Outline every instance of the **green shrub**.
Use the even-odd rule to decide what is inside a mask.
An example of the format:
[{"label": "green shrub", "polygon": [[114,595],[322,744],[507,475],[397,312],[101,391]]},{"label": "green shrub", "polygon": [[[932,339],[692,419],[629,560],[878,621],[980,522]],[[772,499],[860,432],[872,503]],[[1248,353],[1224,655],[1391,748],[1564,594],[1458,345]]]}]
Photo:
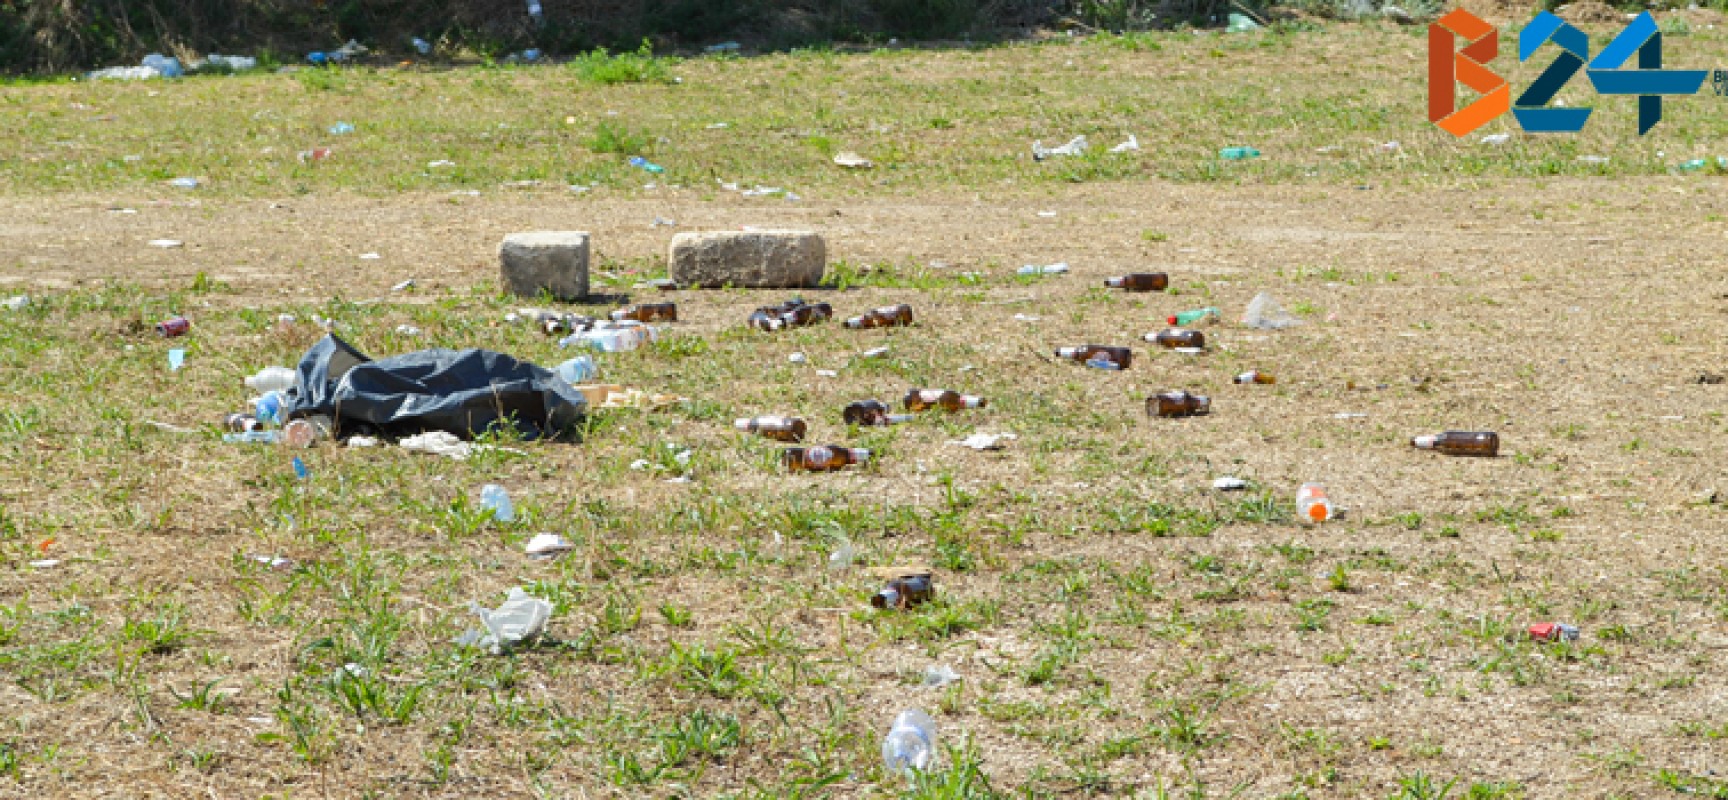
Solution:
[{"label": "green shrub", "polygon": [[644,39],[639,49],[633,53],[610,54],[602,47],[573,59],[570,65],[580,78],[587,82],[606,85],[626,83],[671,83],[673,79],[666,59],[656,58],[648,41]]}]

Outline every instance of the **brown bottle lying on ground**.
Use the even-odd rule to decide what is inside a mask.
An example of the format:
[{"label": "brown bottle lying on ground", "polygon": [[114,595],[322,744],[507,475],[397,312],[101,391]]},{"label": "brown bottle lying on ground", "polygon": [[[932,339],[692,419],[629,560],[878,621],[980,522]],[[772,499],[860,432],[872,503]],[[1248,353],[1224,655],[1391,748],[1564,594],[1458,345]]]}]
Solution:
[{"label": "brown bottle lying on ground", "polygon": [[1153,334],[1145,335],[1145,340],[1166,348],[1205,348],[1205,338],[1203,333],[1196,330],[1177,328],[1172,328]]},{"label": "brown bottle lying on ground", "polygon": [[253,415],[236,413],[230,413],[224,418],[223,429],[234,432],[246,432],[263,429],[262,423]]},{"label": "brown bottle lying on ground", "polygon": [[929,572],[896,577],[890,580],[884,588],[872,596],[871,603],[875,608],[884,609],[891,608],[902,609],[912,607],[934,599],[933,575]]},{"label": "brown bottle lying on ground", "polygon": [[1133,292],[1163,291],[1167,289],[1169,281],[1167,273],[1132,273],[1120,277],[1106,278],[1105,283],[1106,288],[1118,288]]},{"label": "brown bottle lying on ground", "polygon": [[844,326],[853,329],[869,329],[896,326],[907,326],[913,323],[913,312],[909,303],[880,307],[845,321]]},{"label": "brown bottle lying on ground", "polygon": [[777,305],[759,307],[749,315],[748,326],[761,330],[771,331],[780,329],[788,326],[787,317],[798,309],[808,304],[801,298],[795,297]]},{"label": "brown bottle lying on ground", "polygon": [[761,416],[748,419],[736,419],[734,425],[737,430],[748,433],[754,433],[773,440],[787,442],[802,442],[807,431],[807,424],[801,419],[782,416]]},{"label": "brown bottle lying on ground", "polygon": [[1276,378],[1270,374],[1262,373],[1258,371],[1247,371],[1234,377],[1233,382],[1237,384],[1258,384],[1267,385],[1276,383]]},{"label": "brown bottle lying on ground", "polygon": [[910,421],[912,415],[903,415],[891,414],[887,404],[874,399],[852,402],[843,409],[843,421],[849,425],[872,426],[885,426]]},{"label": "brown bottle lying on ground", "polygon": [[613,321],[633,320],[646,323],[661,321],[678,321],[676,303],[655,303],[635,304],[611,312],[610,317]]},{"label": "brown bottle lying on ground", "polygon": [[782,452],[782,463],[791,471],[836,471],[850,465],[865,463],[871,455],[869,450],[858,448],[849,448],[837,445],[821,445],[805,448],[790,448]]},{"label": "brown bottle lying on ground", "polygon": [[1210,410],[1210,402],[1208,397],[1178,390],[1157,394],[1147,399],[1147,412],[1149,416],[1164,417],[1178,417],[1207,414]]},{"label": "brown bottle lying on ground", "polygon": [[1133,360],[1131,348],[1093,344],[1089,345],[1057,348],[1054,352],[1056,357],[1083,363],[1087,363],[1097,360],[1109,362],[1119,369],[1127,369]]},{"label": "brown bottle lying on ground", "polygon": [[916,412],[939,408],[951,412],[963,409],[974,409],[987,407],[987,400],[981,397],[965,395],[949,390],[912,388],[903,399],[903,405],[907,410]]},{"label": "brown bottle lying on ground", "polygon": [[1448,431],[1440,434],[1414,437],[1411,444],[1417,448],[1434,450],[1447,455],[1463,456],[1496,457],[1500,440],[1495,432],[1476,432]]},{"label": "brown bottle lying on ground", "polygon": [[788,326],[795,327],[815,324],[832,318],[832,308],[828,303],[821,302],[817,303],[802,305],[783,315],[782,318]]}]

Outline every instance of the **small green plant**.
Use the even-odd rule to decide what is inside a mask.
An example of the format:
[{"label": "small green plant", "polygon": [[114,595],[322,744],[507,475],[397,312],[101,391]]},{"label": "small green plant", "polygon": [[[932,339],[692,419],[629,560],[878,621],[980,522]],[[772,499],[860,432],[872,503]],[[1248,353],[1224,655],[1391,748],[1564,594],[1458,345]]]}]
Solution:
[{"label": "small green plant", "polygon": [[585,82],[606,85],[630,83],[657,83],[668,84],[674,82],[668,59],[655,57],[650,44],[645,38],[637,51],[611,54],[603,48],[576,57],[570,63],[570,68]]},{"label": "small green plant", "polygon": [[626,126],[603,121],[597,127],[594,134],[586,143],[591,151],[598,154],[615,154],[629,156],[645,155],[649,153],[652,141],[650,135],[633,131]]}]

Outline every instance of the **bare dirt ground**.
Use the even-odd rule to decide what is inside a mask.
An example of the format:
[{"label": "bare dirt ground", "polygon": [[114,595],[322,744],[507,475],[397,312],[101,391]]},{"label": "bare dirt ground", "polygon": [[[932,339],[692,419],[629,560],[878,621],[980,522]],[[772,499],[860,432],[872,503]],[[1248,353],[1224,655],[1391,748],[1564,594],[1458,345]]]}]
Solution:
[{"label": "bare dirt ground", "polygon": [[[1699,384],[1700,374],[1728,372],[1728,274],[1721,265],[1728,203],[1717,180],[1504,181],[1484,188],[1093,185],[1008,197],[972,192],[878,201],[750,201],[663,189],[651,199],[543,194],[199,200],[184,195],[0,198],[0,249],[22,263],[0,277],[8,290],[48,294],[120,281],[149,289],[187,286],[200,271],[232,288],[207,298],[216,308],[378,297],[406,277],[419,281],[418,303],[458,296],[495,279],[495,243],[511,230],[586,229],[611,270],[662,260],[672,231],[754,226],[812,228],[827,236],[831,261],[933,265],[1000,276],[1025,263],[1070,262],[1073,274],[1025,284],[996,279],[978,291],[868,288],[825,296],[844,313],[895,300],[916,305],[922,327],[891,336],[894,348],[964,347],[968,373],[934,356],[933,375],[990,393],[1000,409],[977,429],[1017,430],[1015,393],[1047,399],[1074,419],[1062,430],[1031,428],[1004,454],[986,456],[943,445],[951,430],[904,430],[895,463],[818,483],[738,470],[719,491],[747,497],[836,491],[865,503],[938,504],[931,475],[948,470],[964,491],[1029,493],[1051,526],[995,543],[987,568],[942,579],[950,598],[1000,597],[1004,621],[941,643],[888,642],[858,663],[833,615],[780,608],[813,662],[837,664],[863,752],[913,690],[902,679],[934,660],[955,663],[988,702],[942,715],[945,737],[970,734],[996,787],[1148,795],[1161,775],[1247,796],[1383,797],[1411,772],[1515,784],[1530,798],[1657,796],[1656,773],[1720,776],[1728,697],[1723,677],[1728,464],[1723,447],[1726,386]],[[590,741],[548,770],[523,767],[507,735],[464,747],[454,783],[423,784],[415,746],[364,732],[317,769],[247,738],[305,637],[223,621],[217,642],[246,687],[237,713],[214,723],[159,703],[162,729],[224,745],[220,769],[172,769],[179,746],[90,708],[127,702],[110,690],[55,704],[8,681],[0,687],[9,736],[33,752],[54,741],[68,754],[0,795],[124,796],[531,796],[631,796],[643,788],[609,786]],[[185,596],[194,610],[232,619],[236,574],[225,561],[255,535],[236,524],[248,488],[220,476],[200,479],[210,528],[143,541],[97,530],[60,533],[61,546],[111,555],[56,571],[0,572],[0,598],[85,597],[76,587],[147,585]],[[1032,633],[1055,620],[1059,579],[1027,586],[1028,566],[1066,561],[1150,568],[1166,590],[1139,621],[1069,669],[1085,674],[1053,689],[1026,685],[1015,670],[1039,648]],[[1212,503],[1211,477],[1247,476],[1286,502],[1300,481],[1323,480],[1350,515],[1338,526],[1227,524],[1203,539],[1115,533],[1102,518],[1119,493],[1180,506]],[[897,395],[902,383],[879,375],[785,381],[784,348],[766,347],[760,384],[703,385],[671,373],[633,376],[693,396],[722,393],[741,410],[779,398],[819,416],[858,396]],[[520,472],[530,499],[606,498],[629,508],[671,507],[682,488],[633,477],[610,483],[583,476],[593,457],[569,447]],[[1164,701],[1214,685],[1242,690],[1209,724],[1217,739],[1187,762],[1154,735]],[[553,666],[554,653],[519,668],[531,694],[573,710],[594,707],[625,681],[616,665]],[[1516,671],[1494,662],[1496,637],[1471,638],[1485,616],[1526,624],[1556,618],[1583,624],[1585,648],[1565,659],[1519,645]],[[1221,305],[1228,324],[1206,329],[1217,351],[1199,359],[1147,352],[1137,338],[1177,309]],[[680,291],[680,331],[715,338],[776,293]],[[695,607],[703,634],[749,616],[720,599],[736,579],[646,578],[643,591]],[[39,487],[17,463],[0,473],[11,514],[70,513],[92,486]],[[1409,436],[1454,428],[1498,430],[1503,457],[1465,461],[1411,450]],[[196,468],[198,448],[165,440],[136,491],[146,510],[186,496],[171,472]],[[1137,344],[1135,369],[1107,375],[1040,360],[1051,346],[1092,342]],[[1134,397],[1179,386],[1213,394],[1212,416],[1178,423],[1145,419]],[[1260,289],[1303,311],[1307,324],[1285,332],[1248,331],[1229,323]],[[1130,270],[1168,270],[1181,295],[1099,295],[1101,279]],[[743,752],[691,790],[710,795],[787,768]],[[1094,744],[1138,731],[1152,742],[1086,765],[1052,758],[1053,742]],[[193,395],[151,407],[196,425],[233,402]],[[1300,598],[1329,598],[1336,604],[1323,630],[1299,631],[1289,609]],[[1196,590],[1256,563],[1262,570],[1238,598],[1198,599]],[[676,421],[669,432],[697,444],[728,441],[723,422]],[[381,524],[373,547],[423,551],[439,546]],[[650,650],[687,635],[646,617],[635,644]],[[1275,387],[1232,387],[1228,375],[1252,367],[1278,375]],[[805,585],[826,581],[819,566],[781,566],[776,578]],[[1099,450],[1125,466],[1110,475],[1081,474]],[[621,541],[657,554],[681,545],[620,532]],[[1326,589],[1335,563],[1357,571],[1348,591]],[[675,692],[634,702],[677,709],[693,701]],[[172,684],[204,674],[188,652]],[[1278,556],[1286,545],[1319,553],[1311,563]],[[868,783],[841,782],[841,796],[883,791]],[[477,576],[465,590],[509,585],[502,576]],[[1206,555],[1230,565],[1216,575],[1191,565]],[[918,543],[881,543],[889,554],[921,554]],[[1161,471],[1136,472],[1136,453],[1158,458]],[[49,441],[12,456],[54,459]],[[1099,581],[1092,612],[1109,608],[1110,587]],[[1016,720],[1014,702],[1054,711]],[[148,248],[159,237],[185,241],[183,250]],[[1495,511],[1515,508],[1529,515],[1506,525]]]}]

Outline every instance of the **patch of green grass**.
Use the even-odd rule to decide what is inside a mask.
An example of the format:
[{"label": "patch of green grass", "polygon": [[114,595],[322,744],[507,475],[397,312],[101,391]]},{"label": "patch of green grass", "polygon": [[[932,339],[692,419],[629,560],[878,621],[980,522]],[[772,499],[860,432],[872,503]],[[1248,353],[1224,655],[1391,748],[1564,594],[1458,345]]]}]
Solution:
[{"label": "patch of green grass", "polygon": [[636,51],[613,54],[602,48],[576,57],[569,62],[569,68],[584,82],[601,85],[609,85],[639,83],[671,83],[675,80],[670,67],[673,60],[654,56],[650,43],[645,40]]}]

